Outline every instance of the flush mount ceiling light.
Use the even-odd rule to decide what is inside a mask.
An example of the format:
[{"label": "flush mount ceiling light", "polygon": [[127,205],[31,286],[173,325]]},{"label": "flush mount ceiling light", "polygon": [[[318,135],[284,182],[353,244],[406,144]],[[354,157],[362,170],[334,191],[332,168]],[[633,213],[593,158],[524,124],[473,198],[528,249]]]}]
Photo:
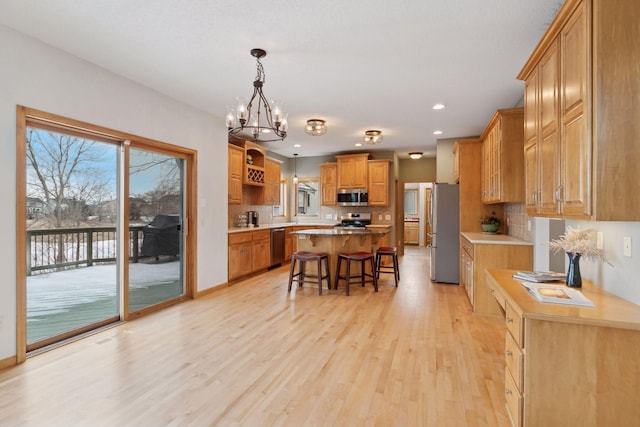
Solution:
[{"label": "flush mount ceiling light", "polygon": [[378,130],[367,130],[363,139],[366,144],[372,145],[379,144],[383,139],[382,131]]},{"label": "flush mount ceiling light", "polygon": [[443,104],[435,104],[432,108],[435,110],[440,110],[445,108],[445,105]]},{"label": "flush mount ceiling light", "polygon": [[284,140],[287,135],[287,123],[286,116],[281,109],[279,105],[273,103],[273,109],[264,95],[262,90],[265,79],[264,69],[260,59],[266,56],[266,51],[262,49],[251,49],[251,55],[256,58],[257,64],[257,74],[253,83],[254,89],[253,94],[248,104],[240,101],[235,112],[229,111],[226,117],[226,122],[230,135],[238,135],[245,132],[250,132],[255,142],[268,142],[280,140]]},{"label": "flush mount ceiling light", "polygon": [[326,121],[321,119],[310,119],[306,121],[305,132],[306,133],[313,136],[320,136],[326,133],[327,130]]},{"label": "flush mount ceiling light", "polygon": [[421,152],[410,152],[409,155],[411,159],[420,159],[422,157],[423,153]]}]

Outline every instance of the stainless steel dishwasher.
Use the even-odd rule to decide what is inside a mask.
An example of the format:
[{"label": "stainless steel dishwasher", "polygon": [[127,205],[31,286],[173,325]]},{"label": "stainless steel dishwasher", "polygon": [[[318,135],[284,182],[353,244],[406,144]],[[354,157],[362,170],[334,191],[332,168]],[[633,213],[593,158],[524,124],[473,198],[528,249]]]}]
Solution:
[{"label": "stainless steel dishwasher", "polygon": [[272,267],[281,265],[285,258],[285,228],[271,228],[271,238],[270,240],[271,248],[270,266]]}]

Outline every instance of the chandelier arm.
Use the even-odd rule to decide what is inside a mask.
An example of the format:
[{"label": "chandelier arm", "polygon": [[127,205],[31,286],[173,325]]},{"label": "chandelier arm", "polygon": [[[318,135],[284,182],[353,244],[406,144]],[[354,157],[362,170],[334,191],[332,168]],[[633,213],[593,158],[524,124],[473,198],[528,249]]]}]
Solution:
[{"label": "chandelier arm", "polygon": [[267,122],[267,124],[272,128],[276,128],[274,129],[278,130],[280,123],[276,123],[274,127],[274,125],[272,117],[272,111],[267,100],[262,91],[263,90],[259,90],[260,99],[261,99],[264,106],[265,114]]}]

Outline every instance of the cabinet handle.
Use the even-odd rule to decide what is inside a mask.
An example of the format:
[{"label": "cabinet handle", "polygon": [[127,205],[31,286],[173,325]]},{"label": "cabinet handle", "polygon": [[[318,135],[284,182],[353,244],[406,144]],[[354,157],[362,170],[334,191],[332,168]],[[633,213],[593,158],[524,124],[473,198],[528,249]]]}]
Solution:
[{"label": "cabinet handle", "polygon": [[511,357],[513,353],[510,351],[508,350],[505,352],[506,356]]},{"label": "cabinet handle", "polygon": [[490,289],[489,291],[492,295],[495,291],[494,289]]},{"label": "cabinet handle", "polygon": [[506,395],[512,395],[513,393],[510,389],[506,389],[505,392]]},{"label": "cabinet handle", "polygon": [[506,318],[506,323],[513,323],[513,319],[509,317]]},{"label": "cabinet handle", "polygon": [[541,204],[541,199],[542,201],[541,194],[541,190],[537,190],[536,195],[536,204],[539,205]]}]

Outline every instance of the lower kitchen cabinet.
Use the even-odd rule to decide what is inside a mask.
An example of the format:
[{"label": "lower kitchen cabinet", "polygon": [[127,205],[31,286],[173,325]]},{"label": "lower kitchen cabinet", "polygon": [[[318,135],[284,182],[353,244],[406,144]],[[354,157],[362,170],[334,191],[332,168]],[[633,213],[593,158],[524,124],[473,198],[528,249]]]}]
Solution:
[{"label": "lower kitchen cabinet", "polygon": [[419,222],[413,221],[404,221],[404,243],[406,244],[419,245]]},{"label": "lower kitchen cabinet", "polygon": [[228,235],[228,281],[232,281],[255,272],[267,269],[270,263],[270,229],[232,233]]},{"label": "lower kitchen cabinet", "polygon": [[585,307],[537,302],[512,275],[516,270],[490,270],[485,273],[489,289],[495,297],[498,306],[504,307],[505,331],[505,403],[513,427],[562,426],[596,427],[601,426],[636,426],[640,417],[640,407],[637,396],[640,379],[640,364],[638,360],[638,343],[640,339],[640,307],[613,295],[587,281],[583,281],[582,294],[594,303],[596,307]]},{"label": "lower kitchen cabinet", "polygon": [[486,282],[485,270],[490,268],[524,270],[529,271],[533,269],[533,243],[524,241],[507,235],[487,235],[483,233],[471,232],[462,232],[460,239],[460,270],[461,284],[465,289],[473,308],[473,312],[480,315],[493,316],[501,316],[502,312],[491,294]]}]

